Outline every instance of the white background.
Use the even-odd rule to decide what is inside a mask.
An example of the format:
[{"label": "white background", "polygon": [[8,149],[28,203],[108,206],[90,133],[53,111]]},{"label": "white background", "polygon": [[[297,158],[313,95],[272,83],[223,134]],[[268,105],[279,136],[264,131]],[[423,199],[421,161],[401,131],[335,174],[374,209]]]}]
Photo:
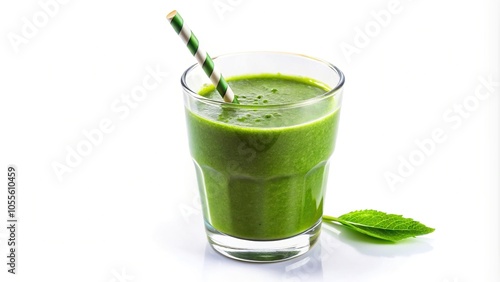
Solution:
[{"label": "white background", "polygon": [[[41,6],[49,0],[3,1],[0,5],[0,157],[1,180],[0,281],[378,281],[423,281],[452,282],[499,281],[498,105],[499,83],[485,100],[474,100],[475,88],[481,88],[480,77],[498,82],[499,5],[497,1],[398,1],[388,10],[391,0],[363,1],[249,1],[242,0],[170,1],[88,1],[70,0],[50,7],[49,17]],[[194,170],[189,155],[179,79],[181,72],[195,61],[164,18],[172,9],[178,9],[210,55],[252,50],[273,50],[303,53],[328,60],[342,69],[346,74],[345,96],[324,213],[337,216],[353,210],[371,208],[412,217],[436,229],[435,233],[396,244],[384,244],[352,233],[342,228],[323,228],[321,243],[305,256],[284,263],[252,264],[233,261],[214,253],[207,244],[198,203]],[[18,167],[18,275],[7,274],[6,169],[10,163]],[[67,152],[86,142],[84,131],[96,130],[102,122],[110,122],[113,129],[78,162],[74,159],[59,181],[52,164],[66,165]],[[115,110],[148,76],[148,68],[164,72],[152,89],[134,103],[129,115]],[[387,172],[397,173],[401,162],[413,156],[420,163],[391,188],[386,179]],[[445,138],[422,158],[416,142],[431,138],[435,130],[441,131]],[[453,110],[465,101],[469,104],[463,118]],[[374,18],[391,13],[380,25]],[[355,53],[341,51],[348,44]],[[370,33],[363,41],[361,33]]]}]

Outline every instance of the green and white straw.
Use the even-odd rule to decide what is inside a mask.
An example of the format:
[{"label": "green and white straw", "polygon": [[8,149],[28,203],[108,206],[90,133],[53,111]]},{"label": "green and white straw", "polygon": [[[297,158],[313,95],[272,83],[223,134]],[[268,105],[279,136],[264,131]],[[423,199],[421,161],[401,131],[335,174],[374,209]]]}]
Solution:
[{"label": "green and white straw", "polygon": [[178,12],[174,10],[167,15],[167,18],[174,29],[195,58],[211,81],[225,102],[238,104],[237,98],[220,72],[215,66],[213,61],[209,54],[201,48],[198,40],[194,34],[184,21]]}]

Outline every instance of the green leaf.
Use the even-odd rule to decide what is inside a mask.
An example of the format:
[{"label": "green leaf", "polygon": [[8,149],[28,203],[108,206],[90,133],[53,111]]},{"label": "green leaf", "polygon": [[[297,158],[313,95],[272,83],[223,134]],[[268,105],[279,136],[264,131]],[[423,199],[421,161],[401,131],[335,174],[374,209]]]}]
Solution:
[{"label": "green leaf", "polygon": [[408,238],[426,234],[433,232],[436,229],[428,227],[421,223],[410,218],[405,218],[400,215],[386,213],[374,210],[361,210],[345,214],[337,218],[335,217],[324,215],[322,220],[328,223],[337,222],[363,234],[385,240],[395,242]]}]

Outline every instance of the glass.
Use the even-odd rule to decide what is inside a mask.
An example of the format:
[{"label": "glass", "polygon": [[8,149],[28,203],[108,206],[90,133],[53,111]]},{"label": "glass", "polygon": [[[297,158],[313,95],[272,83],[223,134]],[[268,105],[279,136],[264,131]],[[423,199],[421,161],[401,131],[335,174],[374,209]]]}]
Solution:
[{"label": "glass", "polygon": [[[321,219],[328,174],[330,157],[334,150],[344,79],[342,72],[330,63],[303,55],[274,52],[249,52],[224,55],[213,59],[226,78],[252,74],[280,74],[308,78],[326,85],[330,90],[321,95],[297,102],[273,105],[254,105],[230,104],[208,99],[197,93],[211,83],[198,63],[184,71],[181,80],[183,90],[190,149],[195,166],[208,241],[217,252],[238,260],[258,262],[280,261],[298,256],[308,251],[318,239],[321,229]],[[233,122],[235,117],[251,117],[246,121]],[[272,117],[273,122],[265,122],[267,117]],[[246,93],[235,93],[241,97]]]}]

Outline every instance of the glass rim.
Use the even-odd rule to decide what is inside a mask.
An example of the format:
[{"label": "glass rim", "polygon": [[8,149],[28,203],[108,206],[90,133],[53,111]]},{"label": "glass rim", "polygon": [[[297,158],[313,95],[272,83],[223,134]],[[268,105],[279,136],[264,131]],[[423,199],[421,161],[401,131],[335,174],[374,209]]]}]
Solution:
[{"label": "glass rim", "polygon": [[250,105],[236,104],[220,101],[213,100],[205,97],[192,90],[187,84],[186,78],[188,74],[193,71],[196,67],[201,66],[197,63],[193,64],[189,68],[185,70],[181,76],[181,84],[185,92],[191,97],[202,102],[214,105],[238,108],[265,108],[267,109],[272,108],[295,107],[308,105],[338,95],[340,93],[345,81],[344,73],[334,65],[324,60],[302,54],[288,52],[266,51],[249,51],[245,52],[238,52],[223,54],[212,58],[214,61],[220,58],[222,58],[247,54],[272,54],[293,56],[311,60],[324,65],[336,73],[339,77],[337,84],[328,91],[320,95],[304,100],[293,102],[280,104],[260,105]]}]

